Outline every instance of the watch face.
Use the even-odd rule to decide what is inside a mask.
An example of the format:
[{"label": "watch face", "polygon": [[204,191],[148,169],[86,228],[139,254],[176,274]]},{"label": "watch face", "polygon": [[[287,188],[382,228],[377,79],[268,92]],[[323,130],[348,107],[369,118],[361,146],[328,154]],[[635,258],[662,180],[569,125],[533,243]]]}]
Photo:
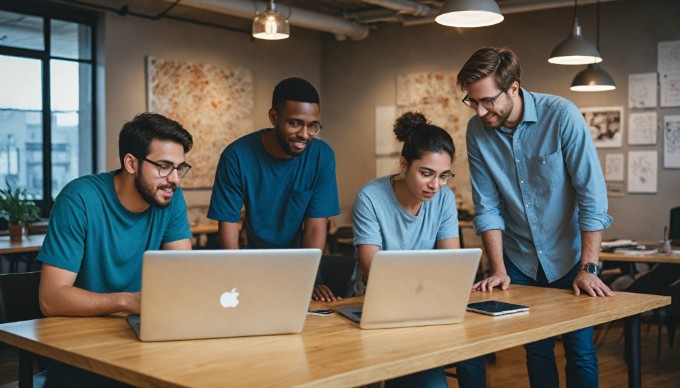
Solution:
[{"label": "watch face", "polygon": [[599,267],[597,264],[593,263],[587,263],[581,268],[584,270],[590,273],[597,275],[600,273]]}]

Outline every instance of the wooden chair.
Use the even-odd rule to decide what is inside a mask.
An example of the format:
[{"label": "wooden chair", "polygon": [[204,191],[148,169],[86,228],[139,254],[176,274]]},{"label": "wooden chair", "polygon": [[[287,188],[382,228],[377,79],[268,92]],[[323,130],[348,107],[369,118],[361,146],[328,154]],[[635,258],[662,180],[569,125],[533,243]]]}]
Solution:
[{"label": "wooden chair", "polygon": [[[40,309],[39,302],[39,294],[40,272],[27,272],[23,273],[0,274],[0,322],[5,323],[36,319],[44,317]],[[45,376],[45,372],[40,373],[34,377],[33,372],[33,354],[24,350],[19,350],[19,388],[27,387],[42,386]],[[38,363],[45,363],[44,359]]]}]

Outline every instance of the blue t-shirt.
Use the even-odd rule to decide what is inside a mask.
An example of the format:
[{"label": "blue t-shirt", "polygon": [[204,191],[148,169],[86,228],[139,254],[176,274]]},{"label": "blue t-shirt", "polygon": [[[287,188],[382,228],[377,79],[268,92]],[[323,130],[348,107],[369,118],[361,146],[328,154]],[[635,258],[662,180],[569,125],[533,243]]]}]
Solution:
[{"label": "blue t-shirt", "polygon": [[168,207],[164,208],[152,206],[140,213],[129,212],[120,202],[114,188],[114,172],[79,177],[67,184],[56,198],[50,219],[47,234],[37,259],[44,263],[76,273],[75,286],[89,291],[102,293],[119,292],[136,292],[141,290],[142,257],[145,250],[157,250],[165,243],[191,238],[186,206],[181,188],[176,190]]},{"label": "blue t-shirt", "polygon": [[432,249],[436,248],[436,241],[460,236],[454,194],[448,187],[443,187],[428,201],[423,202],[417,216],[412,215],[401,206],[392,188],[391,181],[391,176],[385,176],[367,183],[358,193],[353,212],[354,246],[366,244],[379,246],[381,250],[405,250]]},{"label": "blue t-shirt", "polygon": [[581,258],[581,231],[599,231],[609,227],[613,219],[607,214],[608,205],[606,188],[597,153],[583,117],[575,105],[562,97],[529,92],[521,88],[524,109],[522,120],[513,132],[504,128],[487,129],[477,115],[469,120],[467,131],[467,146],[473,197],[476,214],[474,225],[478,233],[496,229],[503,230],[503,245],[504,257],[509,260],[525,274],[536,279],[539,261],[550,283],[567,274]]},{"label": "blue t-shirt", "polygon": [[265,149],[261,137],[263,131],[258,131],[240,138],[225,148],[221,156],[217,168],[208,215],[210,219],[222,222],[239,222],[241,207],[245,204],[245,221],[244,225],[248,238],[248,248],[294,248],[300,246],[301,228],[305,218],[326,218],[340,213],[335,172],[335,160],[333,151],[326,143],[319,139],[311,140],[301,155],[284,159],[272,157]]}]

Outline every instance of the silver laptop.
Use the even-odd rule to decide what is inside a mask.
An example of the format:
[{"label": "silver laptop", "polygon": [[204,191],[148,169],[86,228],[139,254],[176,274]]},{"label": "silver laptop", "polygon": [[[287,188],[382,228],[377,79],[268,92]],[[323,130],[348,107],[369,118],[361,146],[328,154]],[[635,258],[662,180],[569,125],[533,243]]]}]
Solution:
[{"label": "silver laptop", "polygon": [[321,254],[319,249],[279,249],[273,250],[238,250],[146,251],[143,258],[141,315],[128,315],[128,321],[141,341],[154,341],[297,333],[302,331],[310,301]]},{"label": "silver laptop", "polygon": [[337,308],[340,313],[358,323],[362,329],[388,328],[459,323],[463,320],[481,255],[481,249],[453,249],[443,250],[379,251],[375,253],[371,265],[363,306],[352,306]]}]

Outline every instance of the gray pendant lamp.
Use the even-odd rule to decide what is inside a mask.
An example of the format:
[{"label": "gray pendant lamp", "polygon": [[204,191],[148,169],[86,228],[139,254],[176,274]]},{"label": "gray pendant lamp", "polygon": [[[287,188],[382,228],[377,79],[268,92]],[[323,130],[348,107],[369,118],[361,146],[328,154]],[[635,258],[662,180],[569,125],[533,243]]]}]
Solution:
[{"label": "gray pendant lamp", "polygon": [[283,17],[277,10],[274,0],[271,0],[265,12],[257,12],[252,25],[252,35],[254,38],[268,40],[279,40],[288,38],[290,35],[290,29],[288,19]]},{"label": "gray pendant lamp", "polygon": [[581,29],[577,16],[577,0],[575,0],[574,13],[574,22],[572,34],[564,41],[558,44],[553,50],[548,61],[553,64],[570,65],[579,65],[597,63],[603,61],[598,51],[595,47],[582,36]]},{"label": "gray pendant lamp", "polygon": [[504,18],[495,0],[447,0],[441,8],[439,15],[434,19],[438,23],[446,26],[457,27],[463,27],[467,28],[488,26],[500,23]]},{"label": "gray pendant lamp", "polygon": [[[583,70],[577,74],[572,83],[570,90],[580,92],[589,92],[608,91],[616,89],[616,86],[612,77],[596,63],[591,63]],[[596,17],[597,23],[596,44],[599,52],[599,36],[600,14],[600,5],[598,0],[596,7]]]}]

